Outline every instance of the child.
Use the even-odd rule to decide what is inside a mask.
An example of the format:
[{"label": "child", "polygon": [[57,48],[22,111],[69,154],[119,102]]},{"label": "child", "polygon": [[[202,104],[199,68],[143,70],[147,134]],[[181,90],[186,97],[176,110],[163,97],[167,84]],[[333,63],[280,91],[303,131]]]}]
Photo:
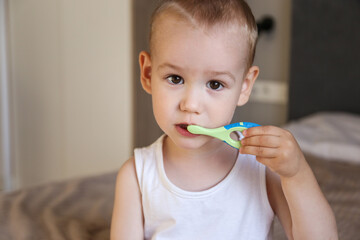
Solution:
[{"label": "child", "polygon": [[156,121],[165,134],[149,147],[135,150],[135,155],[124,164],[118,173],[111,232],[111,239],[207,239],[270,239],[270,230],[274,214],[278,216],[289,239],[337,239],[336,225],[332,211],[322,193],[311,170],[291,133],[273,126],[254,127],[243,131],[242,147],[239,151],[214,138],[189,133],[185,127],[190,124],[213,128],[230,124],[236,106],[242,106],[248,101],[252,87],[259,73],[258,67],[252,66],[257,35],[255,20],[247,4],[241,0],[168,0],[162,2],[153,15],[150,40],[150,53],[141,52],[139,57],[142,85],[145,91],[152,95],[153,109]]}]

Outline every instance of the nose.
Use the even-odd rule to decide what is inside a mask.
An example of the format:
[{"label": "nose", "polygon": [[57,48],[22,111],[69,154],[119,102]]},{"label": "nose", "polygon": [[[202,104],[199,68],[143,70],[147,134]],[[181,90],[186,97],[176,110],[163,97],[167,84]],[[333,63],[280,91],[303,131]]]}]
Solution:
[{"label": "nose", "polygon": [[199,91],[198,91],[194,88],[190,88],[185,91],[185,92],[180,103],[180,110],[185,112],[199,114],[201,111],[201,97]]}]

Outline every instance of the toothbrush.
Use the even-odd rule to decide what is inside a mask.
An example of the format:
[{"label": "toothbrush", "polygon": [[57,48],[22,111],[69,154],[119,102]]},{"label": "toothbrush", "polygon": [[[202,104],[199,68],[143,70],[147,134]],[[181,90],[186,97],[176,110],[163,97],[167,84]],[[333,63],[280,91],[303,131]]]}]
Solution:
[{"label": "toothbrush", "polygon": [[241,145],[240,141],[233,140],[230,136],[231,132],[238,131],[242,132],[244,130],[248,128],[260,126],[259,124],[247,122],[240,122],[236,123],[217,128],[213,129],[210,129],[202,127],[195,125],[189,125],[187,128],[188,131],[193,134],[198,134],[205,135],[220,139],[229,145],[237,149],[238,149],[242,146]]}]

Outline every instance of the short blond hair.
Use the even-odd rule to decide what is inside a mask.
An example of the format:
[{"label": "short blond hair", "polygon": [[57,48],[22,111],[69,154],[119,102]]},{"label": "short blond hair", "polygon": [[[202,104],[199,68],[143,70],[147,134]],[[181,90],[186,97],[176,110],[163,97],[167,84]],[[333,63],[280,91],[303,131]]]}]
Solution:
[{"label": "short blond hair", "polygon": [[251,10],[247,3],[243,0],[162,0],[153,13],[151,20],[150,31],[150,52],[153,47],[152,36],[155,30],[155,20],[163,13],[169,10],[175,11],[180,16],[205,28],[209,28],[217,24],[223,24],[225,25],[236,24],[244,29],[248,38],[247,41],[249,46],[248,63],[249,68],[253,63],[255,54],[257,38],[258,34],[256,22]]}]

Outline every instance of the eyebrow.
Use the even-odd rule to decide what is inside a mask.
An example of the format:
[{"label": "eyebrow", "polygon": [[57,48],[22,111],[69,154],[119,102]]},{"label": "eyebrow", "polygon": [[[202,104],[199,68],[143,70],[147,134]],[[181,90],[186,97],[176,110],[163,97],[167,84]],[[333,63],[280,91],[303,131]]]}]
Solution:
[{"label": "eyebrow", "polygon": [[206,73],[210,73],[208,74],[214,76],[225,75],[229,77],[235,82],[236,80],[235,76],[230,72],[228,71],[209,71]]},{"label": "eyebrow", "polygon": [[164,63],[160,65],[159,65],[157,69],[160,70],[158,69],[167,68],[165,67],[171,68],[177,70],[182,70],[182,68],[178,66],[168,63]]},{"label": "eyebrow", "polygon": [[[229,77],[235,82],[236,80],[235,76],[230,72],[228,71],[206,71],[206,74],[213,76],[225,75]],[[178,71],[180,71],[184,69],[180,67],[169,63],[165,63],[160,65],[159,65],[157,69],[160,70],[158,69],[166,68],[166,67],[174,69]]]}]

